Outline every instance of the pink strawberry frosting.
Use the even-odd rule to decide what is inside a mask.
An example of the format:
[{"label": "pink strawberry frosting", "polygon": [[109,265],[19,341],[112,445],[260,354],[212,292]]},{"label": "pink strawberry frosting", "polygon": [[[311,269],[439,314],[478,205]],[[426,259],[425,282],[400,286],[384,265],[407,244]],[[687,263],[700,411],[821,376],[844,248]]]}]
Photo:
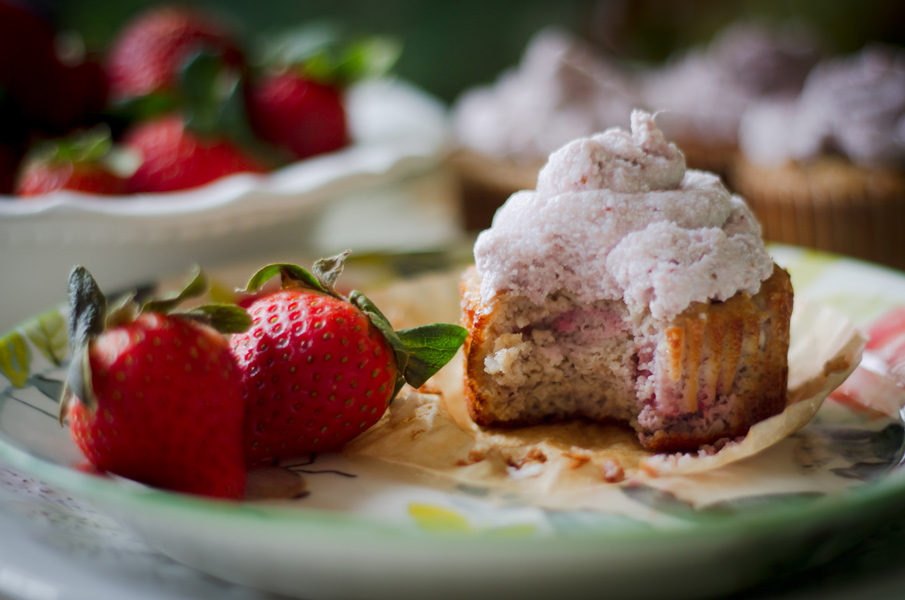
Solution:
[{"label": "pink strawberry frosting", "polygon": [[615,128],[593,136],[572,141],[553,153],[539,175],[537,189],[515,192],[496,214],[491,228],[480,234],[475,245],[476,266],[482,278],[482,300],[489,305],[498,293],[506,291],[526,296],[539,304],[548,295],[565,289],[579,301],[623,300],[635,314],[649,309],[654,318],[672,318],[694,301],[725,300],[741,291],[756,293],[762,281],[772,273],[773,263],[763,244],[760,227],[742,199],[729,193],[716,175],[686,169],[684,157],[674,144],[667,142],[649,113],[636,110],[631,115],[631,133]]}]

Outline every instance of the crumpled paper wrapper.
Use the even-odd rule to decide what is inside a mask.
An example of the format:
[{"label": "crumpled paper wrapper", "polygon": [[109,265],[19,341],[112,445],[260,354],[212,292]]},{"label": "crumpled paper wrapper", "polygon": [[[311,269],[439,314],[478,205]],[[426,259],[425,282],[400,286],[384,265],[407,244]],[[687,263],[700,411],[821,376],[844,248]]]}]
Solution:
[{"label": "crumpled paper wrapper", "polygon": [[[462,352],[419,391],[405,388],[382,420],[344,449],[345,454],[366,456],[419,468],[466,485],[484,486],[525,494],[570,494],[594,487],[665,475],[685,475],[709,471],[751,457],[787,438],[810,421],[829,393],[844,381],[860,361],[865,339],[848,319],[829,309],[813,302],[797,301],[792,316],[789,358],[789,399],[785,411],[755,425],[744,438],[689,454],[656,454],[643,450],[634,432],[625,426],[596,424],[580,421],[507,430],[484,429],[475,425],[468,416],[464,397]],[[386,290],[368,293],[398,329],[434,321],[459,322],[458,272],[405,281]]]}]

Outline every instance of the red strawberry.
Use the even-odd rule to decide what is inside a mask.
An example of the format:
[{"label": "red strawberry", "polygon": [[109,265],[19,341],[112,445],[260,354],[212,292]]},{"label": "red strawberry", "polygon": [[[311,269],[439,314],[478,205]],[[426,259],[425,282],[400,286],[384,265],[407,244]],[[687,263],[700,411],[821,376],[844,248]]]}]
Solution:
[{"label": "red strawberry", "polygon": [[155,486],[178,491],[227,498],[242,498],[246,479],[242,442],[244,409],[239,371],[228,349],[226,338],[200,320],[206,315],[231,332],[249,326],[248,315],[236,307],[209,307],[194,313],[166,314],[176,303],[202,290],[205,282],[199,274],[177,297],[145,304],[141,309],[131,300],[107,313],[106,301],[90,274],[82,267],[75,268],[70,278],[70,342],[72,362],[61,402],[61,422],[68,417],[74,439],[89,461],[99,469]]},{"label": "red strawberry", "polygon": [[200,186],[227,175],[242,172],[264,172],[266,167],[247,155],[226,139],[202,137],[188,130],[183,119],[176,115],[169,115],[137,125],[124,136],[123,145],[141,155],[141,164],[127,182],[129,192],[161,192],[185,189]]},{"label": "red strawberry", "polygon": [[117,195],[125,192],[124,180],[100,165],[88,163],[60,162],[46,162],[42,163],[32,163],[26,166],[17,184],[16,193],[21,196],[38,196],[62,189],[74,190],[101,195]]},{"label": "red strawberry", "polygon": [[381,37],[351,39],[330,28],[315,27],[291,31],[270,40],[270,48],[259,63],[265,66],[263,70],[251,77],[246,89],[248,119],[255,134],[269,144],[288,151],[299,159],[337,150],[350,143],[349,126],[345,109],[344,92],[352,82],[386,73],[399,57],[401,45],[389,38]]},{"label": "red strawberry", "polygon": [[82,132],[67,138],[48,143],[36,150],[23,166],[16,183],[16,193],[21,196],[34,196],[41,195],[62,189],[75,190],[93,194],[108,195],[123,194],[126,190],[125,181],[107,162],[111,155],[112,145],[109,134],[103,127],[87,132]]},{"label": "red strawberry", "polygon": [[248,119],[254,132],[263,140],[291,152],[297,158],[301,159],[339,149],[347,145],[350,140],[342,93],[339,87],[310,79],[300,73],[287,70],[283,72],[266,76],[252,85],[247,100]]},{"label": "red strawberry", "polygon": [[118,99],[139,97],[163,90],[170,90],[177,85],[181,70],[185,63],[200,51],[220,54],[226,63],[237,67],[243,62],[243,56],[231,32],[210,15],[182,7],[165,6],[155,8],[141,15],[123,29],[110,49],[107,64],[107,71],[110,82],[111,95]]},{"label": "red strawberry", "polygon": [[248,331],[231,336],[230,347],[243,374],[247,411],[245,435],[246,455],[250,463],[274,462],[316,451],[332,450],[357,436],[378,421],[405,381],[418,388],[453,356],[465,338],[465,330],[455,325],[437,324],[394,332],[384,316],[362,294],[353,291],[348,299],[337,293],[333,286],[348,253],[316,263],[313,275],[294,265],[278,264],[265,267],[251,278],[246,291],[252,292],[279,272],[284,289],[258,299],[247,309],[254,323]]}]

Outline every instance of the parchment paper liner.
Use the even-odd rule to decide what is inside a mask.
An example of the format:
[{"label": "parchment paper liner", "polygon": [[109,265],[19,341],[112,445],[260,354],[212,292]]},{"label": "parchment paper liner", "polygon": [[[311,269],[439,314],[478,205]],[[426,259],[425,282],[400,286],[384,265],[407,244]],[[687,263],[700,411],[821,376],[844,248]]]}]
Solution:
[{"label": "parchment paper liner", "polygon": [[[792,315],[789,361],[789,401],[785,411],[754,426],[745,437],[715,449],[705,449],[695,454],[653,454],[642,449],[633,431],[624,426],[576,422],[508,430],[488,430],[477,427],[468,417],[463,394],[461,353],[419,392],[413,390],[403,391],[383,420],[344,449],[347,454],[362,455],[420,468],[467,485],[479,485],[528,494],[568,494],[585,491],[592,487],[668,475],[687,475],[713,470],[755,455],[785,439],[810,421],[828,394],[846,379],[859,363],[865,339],[848,319],[821,305],[798,300]],[[437,320],[458,322],[459,314],[457,287],[458,273],[412,280],[370,295],[398,329]]]}]

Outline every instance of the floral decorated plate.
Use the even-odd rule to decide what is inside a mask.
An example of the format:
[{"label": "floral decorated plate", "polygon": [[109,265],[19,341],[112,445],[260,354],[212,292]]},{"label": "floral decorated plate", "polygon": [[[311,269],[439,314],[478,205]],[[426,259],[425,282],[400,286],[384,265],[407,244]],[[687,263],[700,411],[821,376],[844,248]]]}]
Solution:
[{"label": "floral decorated plate", "polygon": [[[187,565],[236,583],[305,598],[500,597],[697,597],[738,590],[790,570],[824,562],[867,537],[898,511],[905,498],[905,476],[900,467],[905,440],[900,409],[905,400],[898,385],[871,385],[866,363],[827,400],[814,402],[815,415],[804,426],[748,456],[697,469],[634,471],[621,478],[568,488],[539,484],[532,469],[510,465],[508,486],[471,471],[427,467],[397,435],[401,430],[412,443],[424,433],[382,424],[341,453],[312,456],[283,466],[280,477],[296,481],[288,497],[261,495],[240,503],[213,501],[166,492],[121,479],[90,474],[81,469],[82,458],[57,418],[57,399],[66,361],[65,317],[54,310],[26,322],[0,340],[0,461],[97,505],[140,533],[151,545]],[[791,271],[798,306],[818,305],[835,316],[823,323],[856,339],[891,310],[905,306],[905,275],[871,265],[790,247],[772,247],[777,262]],[[451,278],[440,273],[380,289],[388,315],[435,315],[444,320],[457,304]],[[438,440],[447,435],[452,453],[462,433],[436,410],[432,422],[420,410],[432,402],[430,393],[411,394],[394,402],[390,422],[408,412]],[[793,352],[819,356],[815,341],[847,349],[846,343],[808,330],[793,332]],[[364,288],[382,279],[399,265],[389,259],[356,267]],[[237,271],[214,272],[219,281],[233,284]],[[869,360],[889,360],[873,354],[868,341]]]}]

